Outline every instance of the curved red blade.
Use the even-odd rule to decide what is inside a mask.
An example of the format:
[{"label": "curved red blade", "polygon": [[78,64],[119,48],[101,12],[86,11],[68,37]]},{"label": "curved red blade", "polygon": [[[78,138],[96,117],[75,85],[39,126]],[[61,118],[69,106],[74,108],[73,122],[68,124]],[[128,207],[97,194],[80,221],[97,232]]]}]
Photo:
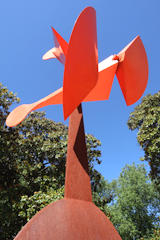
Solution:
[{"label": "curved red blade", "polygon": [[98,61],[97,42],[96,19],[96,11],[91,7],[84,9],[78,18],[73,29],[69,43],[66,59],[64,74],[63,91],[63,103],[64,119],[66,119],[83,100],[93,88],[96,84],[98,76]]},{"label": "curved red blade", "polygon": [[120,61],[119,62],[118,68],[116,74],[123,94],[127,105],[135,104],[136,100],[137,102],[144,92],[147,84],[148,78],[148,65],[146,53],[142,42],[139,36],[137,36],[134,40],[121,51],[118,55]]}]

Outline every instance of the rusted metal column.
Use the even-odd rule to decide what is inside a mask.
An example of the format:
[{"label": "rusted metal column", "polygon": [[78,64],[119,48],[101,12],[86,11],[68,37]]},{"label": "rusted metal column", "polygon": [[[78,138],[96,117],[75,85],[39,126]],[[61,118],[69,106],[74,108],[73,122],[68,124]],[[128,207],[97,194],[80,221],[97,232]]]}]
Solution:
[{"label": "rusted metal column", "polygon": [[86,145],[83,118],[82,108],[81,103],[78,108],[71,114],[69,122],[68,143],[67,155],[66,164],[65,190],[65,198],[70,198],[80,200],[92,201],[90,178],[88,174],[88,162]]}]

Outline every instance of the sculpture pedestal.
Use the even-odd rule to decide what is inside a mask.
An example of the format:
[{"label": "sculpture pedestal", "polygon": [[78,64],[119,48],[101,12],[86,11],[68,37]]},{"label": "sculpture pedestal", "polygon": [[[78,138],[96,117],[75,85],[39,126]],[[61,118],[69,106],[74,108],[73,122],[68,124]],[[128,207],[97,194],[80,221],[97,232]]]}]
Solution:
[{"label": "sculpture pedestal", "polygon": [[72,199],[68,199],[64,198],[64,199],[58,201],[50,204],[35,215],[21,231],[14,240],[121,240],[120,236],[119,236],[111,222],[108,219],[92,202],[85,201]]}]

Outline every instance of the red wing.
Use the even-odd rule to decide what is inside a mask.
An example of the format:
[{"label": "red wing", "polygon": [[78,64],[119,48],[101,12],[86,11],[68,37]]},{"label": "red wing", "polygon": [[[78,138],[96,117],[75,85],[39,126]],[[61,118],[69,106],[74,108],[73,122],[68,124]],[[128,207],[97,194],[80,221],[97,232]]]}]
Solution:
[{"label": "red wing", "polygon": [[[82,100],[85,102],[89,101],[108,100],[111,89],[115,73],[116,72],[119,83],[126,101],[127,105],[133,104],[135,102],[140,98],[144,91],[147,83],[148,75],[148,67],[147,58],[143,44],[140,38],[141,37],[137,37],[128,45],[114,58],[111,56],[103,61],[99,64],[99,68],[98,79],[96,84]],[[48,105],[59,104],[63,104],[63,89],[61,88],[44,98],[34,103],[30,104],[24,104],[18,107],[11,112],[7,118],[6,123],[10,128],[17,125],[32,111],[43,107]],[[57,39],[62,46],[64,53],[66,54],[68,46],[67,42],[53,29],[54,32]],[[119,62],[116,60],[119,59]]]},{"label": "red wing", "polygon": [[66,59],[64,74],[63,91],[63,103],[64,119],[66,119],[83,100],[95,86],[97,82],[98,76],[98,61],[97,42],[96,19],[96,12],[92,7],[88,7],[82,12],[77,20],[73,29],[69,43]]},{"label": "red wing", "polygon": [[148,65],[146,53],[142,42],[139,36],[138,36],[118,54],[119,60],[118,68],[116,74],[123,94],[127,105],[135,104],[136,100],[137,102],[144,92],[147,84],[148,78]]}]

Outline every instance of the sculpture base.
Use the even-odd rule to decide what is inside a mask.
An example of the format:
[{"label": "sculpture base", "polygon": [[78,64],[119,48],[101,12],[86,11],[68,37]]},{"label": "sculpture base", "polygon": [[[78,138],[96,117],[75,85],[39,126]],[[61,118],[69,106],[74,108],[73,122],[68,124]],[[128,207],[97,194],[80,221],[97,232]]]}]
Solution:
[{"label": "sculpture base", "polygon": [[34,216],[22,229],[15,238],[15,240],[122,240],[112,224],[103,212],[102,212],[91,202],[79,200],[65,198],[50,204],[43,209]]}]

